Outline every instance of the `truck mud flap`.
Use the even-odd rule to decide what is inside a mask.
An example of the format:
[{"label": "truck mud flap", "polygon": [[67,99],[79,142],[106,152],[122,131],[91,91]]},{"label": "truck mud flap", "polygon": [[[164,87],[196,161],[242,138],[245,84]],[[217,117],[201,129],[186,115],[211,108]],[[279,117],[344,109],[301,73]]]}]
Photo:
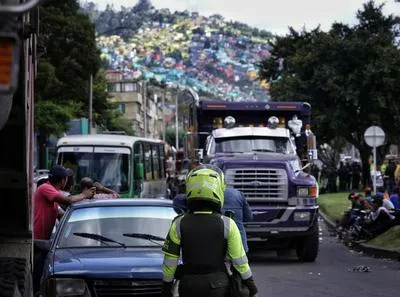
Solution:
[{"label": "truck mud flap", "polygon": [[32,290],[32,280],[29,262],[25,259],[21,258],[0,258],[0,297],[30,297],[33,295]]}]

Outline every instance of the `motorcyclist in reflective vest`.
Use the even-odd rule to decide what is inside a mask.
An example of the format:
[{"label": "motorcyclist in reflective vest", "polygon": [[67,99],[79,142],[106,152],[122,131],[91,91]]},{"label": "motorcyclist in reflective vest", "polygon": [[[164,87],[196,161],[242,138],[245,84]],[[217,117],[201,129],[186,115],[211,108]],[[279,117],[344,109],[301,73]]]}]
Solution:
[{"label": "motorcyclist in reflective vest", "polygon": [[182,252],[183,269],[179,285],[179,297],[229,297],[229,279],[225,263],[226,257],[230,260],[234,267],[240,274],[242,279],[249,289],[251,297],[257,295],[257,288],[253,280],[251,271],[238,228],[233,219],[221,215],[221,209],[223,205],[225,184],[223,173],[219,168],[212,169],[202,166],[198,166],[189,173],[186,179],[186,192],[188,212],[175,218],[172,223],[163,247],[164,256],[163,271],[163,297],[172,296],[171,290],[179,258]]}]

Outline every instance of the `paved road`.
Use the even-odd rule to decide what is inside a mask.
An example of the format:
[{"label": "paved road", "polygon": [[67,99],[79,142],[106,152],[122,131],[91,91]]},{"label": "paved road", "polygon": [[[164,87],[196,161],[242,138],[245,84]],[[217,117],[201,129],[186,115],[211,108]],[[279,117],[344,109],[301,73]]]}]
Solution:
[{"label": "paved road", "polygon": [[[256,254],[250,255],[251,266],[259,289],[259,297],[383,297],[400,297],[400,262],[383,259],[375,259],[350,250],[342,245],[334,236],[330,235],[324,223],[320,222],[321,244],[319,257],[315,263],[298,263],[294,257],[279,258],[274,255]],[[354,272],[353,268],[360,265],[365,265],[371,268],[371,272]]]}]

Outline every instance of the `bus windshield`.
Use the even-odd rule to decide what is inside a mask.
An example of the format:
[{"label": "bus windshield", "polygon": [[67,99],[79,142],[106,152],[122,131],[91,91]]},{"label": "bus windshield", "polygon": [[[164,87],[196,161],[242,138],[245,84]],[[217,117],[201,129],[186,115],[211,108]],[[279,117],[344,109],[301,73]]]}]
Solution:
[{"label": "bus windshield", "polygon": [[129,167],[130,153],[130,149],[99,148],[87,147],[84,149],[79,149],[79,151],[67,148],[59,150],[57,163],[72,169],[74,171],[77,184],[84,177],[89,177],[101,183],[105,186],[119,193],[128,192],[130,187],[129,183],[130,165]]}]

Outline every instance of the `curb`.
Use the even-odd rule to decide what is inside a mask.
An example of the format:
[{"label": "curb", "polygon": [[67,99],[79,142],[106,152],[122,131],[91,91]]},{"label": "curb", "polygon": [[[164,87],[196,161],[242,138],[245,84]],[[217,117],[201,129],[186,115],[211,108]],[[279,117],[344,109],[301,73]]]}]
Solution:
[{"label": "curb", "polygon": [[[378,258],[386,258],[395,260],[400,261],[400,252],[392,250],[383,249],[376,247],[370,245],[366,243],[360,243],[352,242],[352,248],[358,251],[360,251],[369,256],[375,257]],[[336,232],[336,224],[330,219],[320,210],[319,213],[329,228],[335,230]]]},{"label": "curb", "polygon": [[395,260],[400,261],[400,252],[392,250],[383,249],[381,248],[375,247],[366,243],[362,243],[358,244],[357,243],[353,243],[356,250],[361,251],[366,255],[378,258],[386,258]]},{"label": "curb", "polygon": [[320,210],[319,209],[319,214],[323,219],[330,229],[332,229],[336,231],[336,223],[332,221],[329,217]]}]

